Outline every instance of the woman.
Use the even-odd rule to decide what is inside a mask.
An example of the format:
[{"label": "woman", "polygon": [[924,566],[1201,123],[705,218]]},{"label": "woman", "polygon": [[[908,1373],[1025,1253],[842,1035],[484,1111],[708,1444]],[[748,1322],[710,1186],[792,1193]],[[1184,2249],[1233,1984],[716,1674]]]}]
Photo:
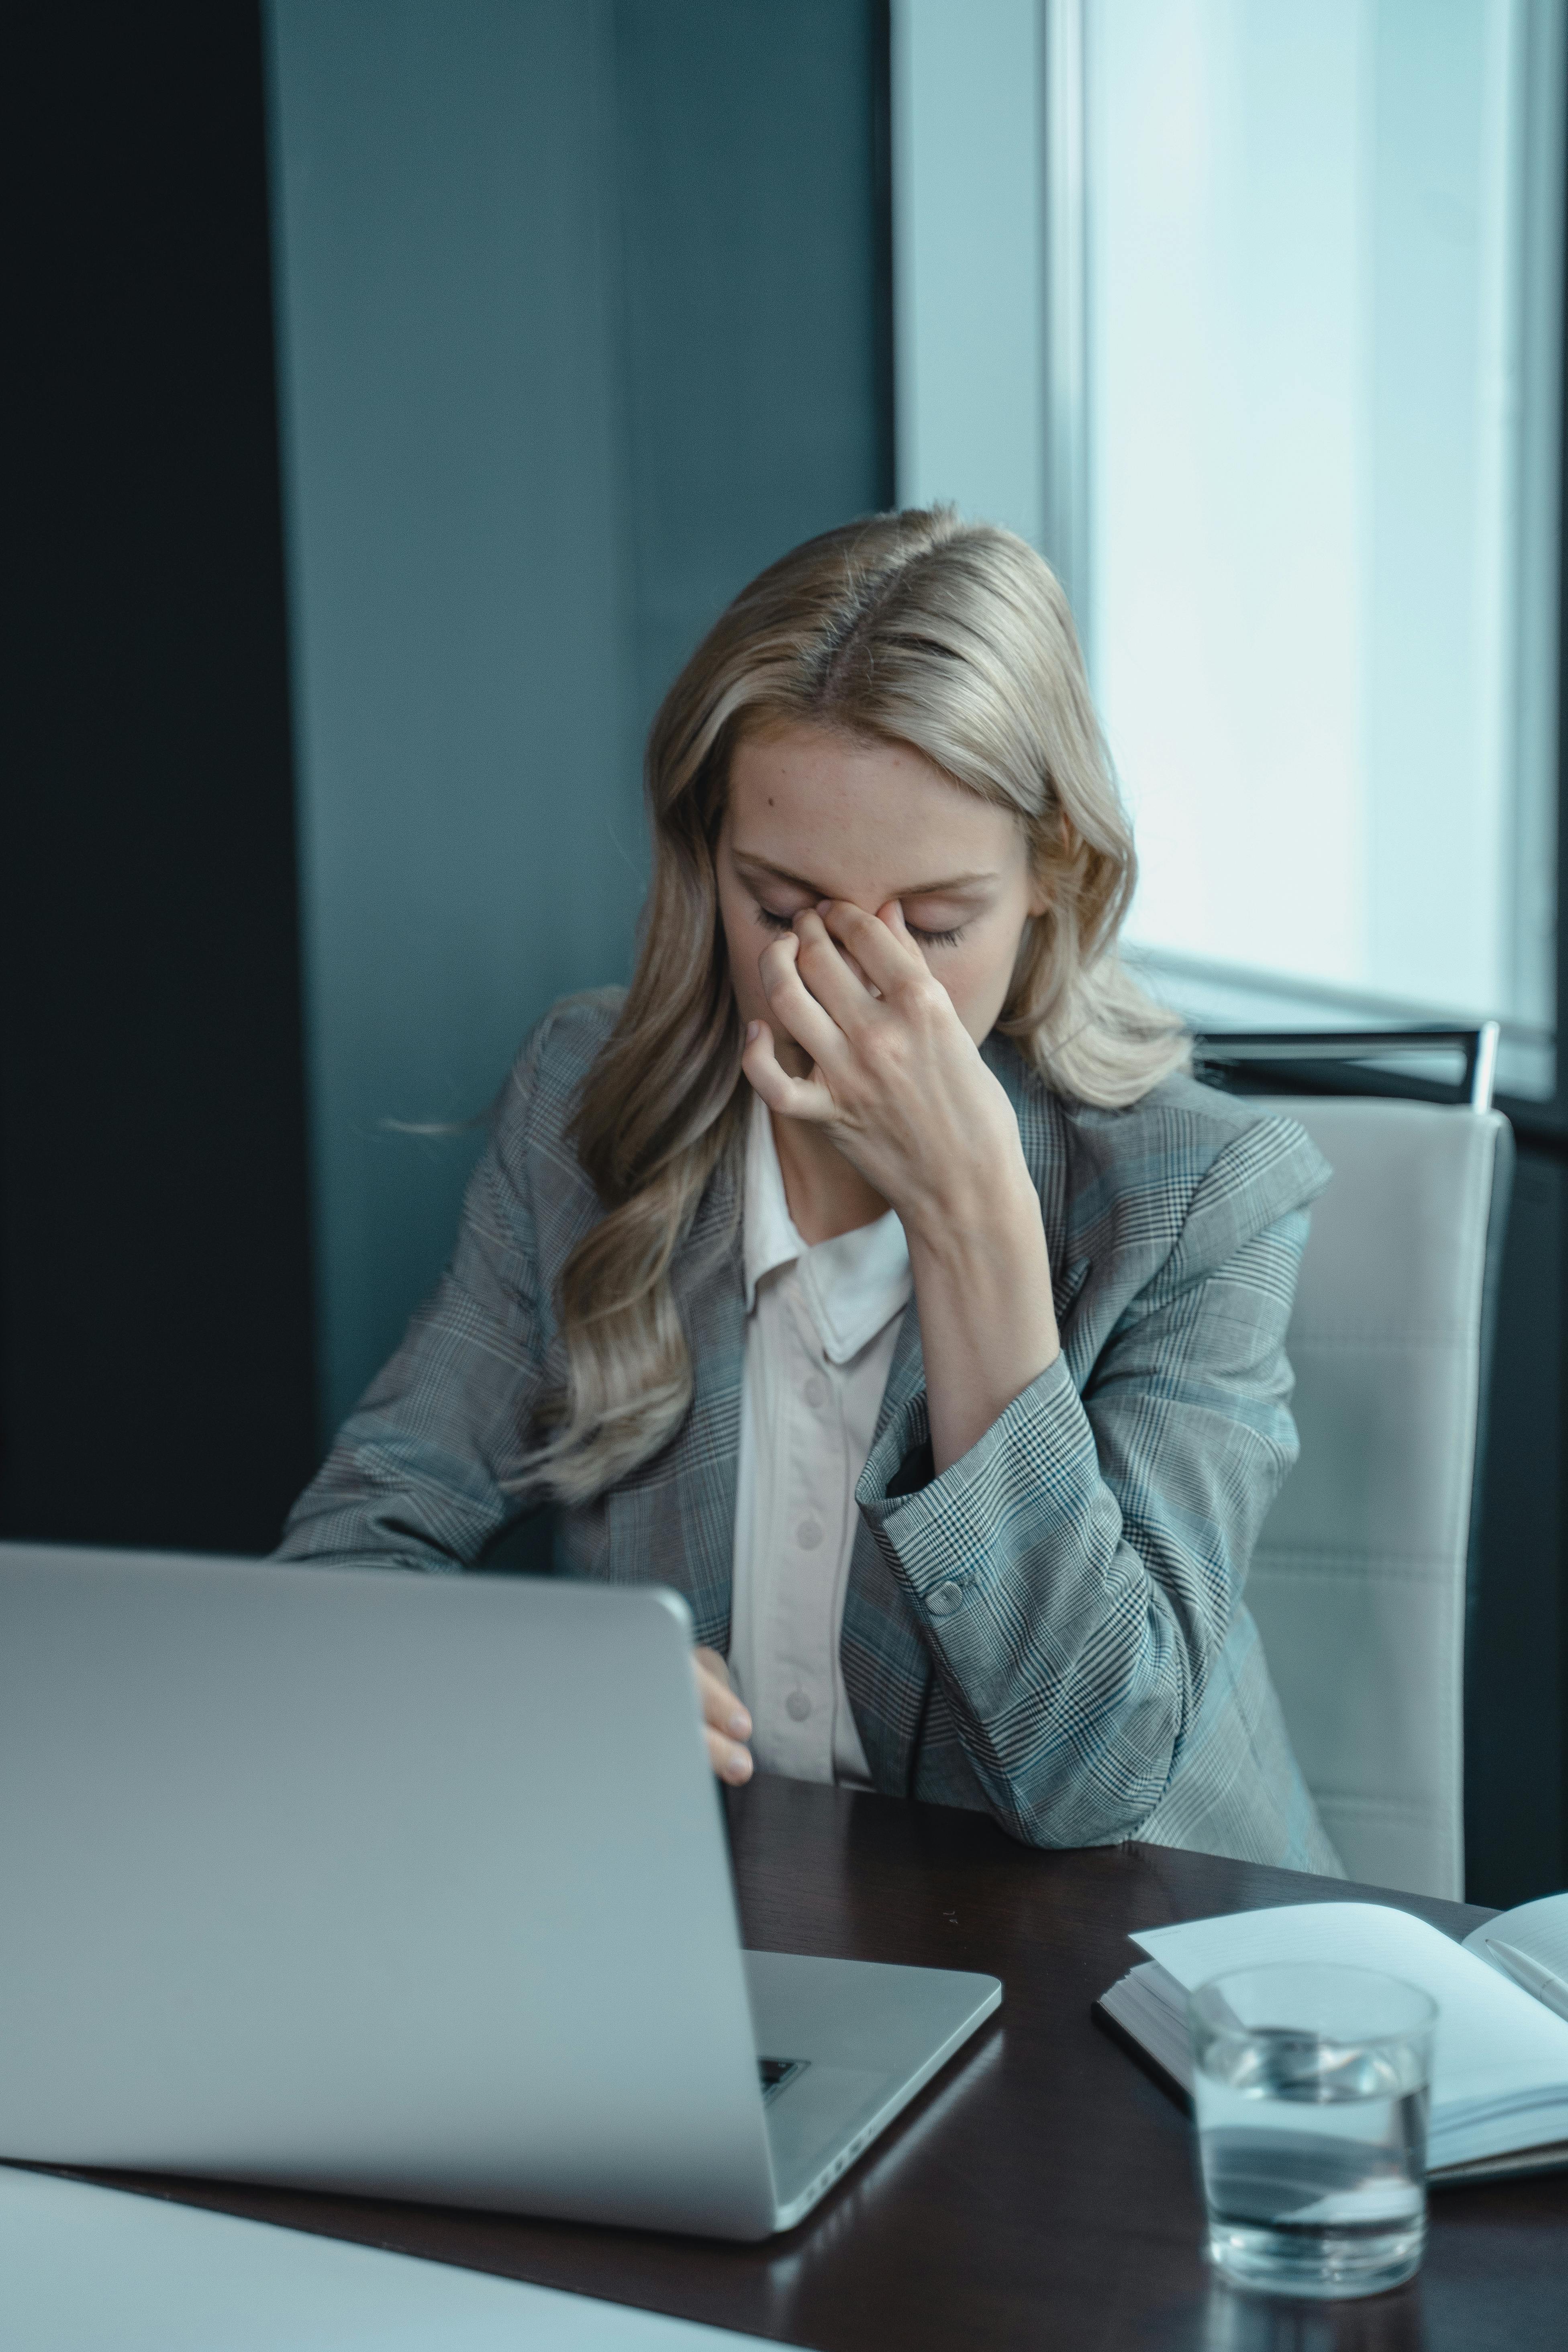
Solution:
[{"label": "woman", "polygon": [[1049,1846],[1143,1838],[1310,1869],[1338,1869],[1293,1758],[1241,1588],[1258,1529],[1295,1454],[1283,1339],[1310,1202],[1327,1172],[1300,1131],[1194,1084],[1178,1025],[1139,993],[1115,959],[1135,866],[1063,595],[1047,566],[1018,539],[939,510],[878,517],[808,542],[746,588],[693,656],[654,721],[647,759],[655,869],[630,990],[560,1003],[526,1043],[468,1192],[453,1263],[290,1517],[282,1555],[448,1569],[477,1564],[525,1508],[557,1501],[557,1560],[574,1573],[676,1586],[691,1604],[709,1749],[726,1780],[762,1767],[986,1809],[1017,1838]]}]

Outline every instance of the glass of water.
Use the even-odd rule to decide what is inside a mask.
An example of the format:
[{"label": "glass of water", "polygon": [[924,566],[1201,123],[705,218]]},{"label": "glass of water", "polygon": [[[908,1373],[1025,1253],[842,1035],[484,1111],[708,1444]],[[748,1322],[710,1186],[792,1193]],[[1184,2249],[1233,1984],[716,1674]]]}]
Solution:
[{"label": "glass of water", "polygon": [[1281,1964],[1237,1970],[1215,1979],[1191,1994],[1189,2014],[1194,2065],[1194,2095],[1212,2262],[1237,2285],[1301,2296],[1341,2297],[1375,2294],[1410,2278],[1420,2263],[1426,2235],[1426,2145],[1436,2003],[1419,1989],[1378,1972],[1338,1965]]}]

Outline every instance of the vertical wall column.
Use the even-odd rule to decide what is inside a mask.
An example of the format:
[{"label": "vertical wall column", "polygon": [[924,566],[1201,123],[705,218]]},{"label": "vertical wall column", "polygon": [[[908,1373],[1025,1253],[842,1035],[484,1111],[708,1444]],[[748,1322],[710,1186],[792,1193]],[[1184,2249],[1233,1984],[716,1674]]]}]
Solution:
[{"label": "vertical wall column", "polygon": [[391,1124],[465,1120],[489,1103],[524,1032],[560,993],[625,978],[645,875],[638,744],[658,698],[702,631],[750,574],[803,537],[889,499],[888,415],[879,327],[876,104],[885,57],[884,9],[835,0],[269,0],[278,284],[287,446],[324,1423],[333,1425],[388,1350],[446,1256],[479,1131],[418,1139]]},{"label": "vertical wall column", "polygon": [[276,0],[270,8],[279,302],[285,401],[323,1409],[329,1425],[345,1412],[444,1261],[478,1130],[417,1139],[388,1123],[460,1122],[483,1115],[525,1030],[556,993],[621,978],[642,878],[635,760],[625,717],[625,469],[617,368],[613,25],[607,4],[416,0]]}]

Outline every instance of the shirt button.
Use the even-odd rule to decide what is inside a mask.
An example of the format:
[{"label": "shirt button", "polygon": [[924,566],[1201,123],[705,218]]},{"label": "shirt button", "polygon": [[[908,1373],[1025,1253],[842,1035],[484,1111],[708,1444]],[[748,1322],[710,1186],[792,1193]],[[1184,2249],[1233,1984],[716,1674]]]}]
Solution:
[{"label": "shirt button", "polygon": [[808,1718],[812,1712],[812,1703],[810,1697],[803,1691],[798,1689],[789,1694],[785,1701],[786,1712],[793,1720],[799,1723]]},{"label": "shirt button", "polygon": [[815,1549],[822,1543],[824,1531],[820,1523],[809,1518],[800,1523],[796,1531],[797,1542],[803,1549]]},{"label": "shirt button", "polygon": [[829,1387],[826,1379],[818,1373],[812,1373],[805,1382],[803,1392],[805,1400],[809,1406],[816,1408],[822,1406],[828,1400]]},{"label": "shirt button", "polygon": [[963,1596],[962,1587],[955,1581],[948,1580],[936,1586],[927,1598],[928,1612],[933,1616],[943,1617],[953,1612],[961,1604]]}]

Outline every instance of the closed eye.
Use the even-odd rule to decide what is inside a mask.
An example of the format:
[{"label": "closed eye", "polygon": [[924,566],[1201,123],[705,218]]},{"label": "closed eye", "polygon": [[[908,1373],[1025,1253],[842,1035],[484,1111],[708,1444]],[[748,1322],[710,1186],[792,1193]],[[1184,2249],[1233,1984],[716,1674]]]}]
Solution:
[{"label": "closed eye", "polygon": [[[924,929],[908,923],[906,918],[906,927],[911,938],[924,946],[945,948],[955,945],[963,938],[965,926],[940,931]],[[794,916],[775,913],[757,902],[756,907],[757,917],[763,926],[781,934],[793,930]]]}]

